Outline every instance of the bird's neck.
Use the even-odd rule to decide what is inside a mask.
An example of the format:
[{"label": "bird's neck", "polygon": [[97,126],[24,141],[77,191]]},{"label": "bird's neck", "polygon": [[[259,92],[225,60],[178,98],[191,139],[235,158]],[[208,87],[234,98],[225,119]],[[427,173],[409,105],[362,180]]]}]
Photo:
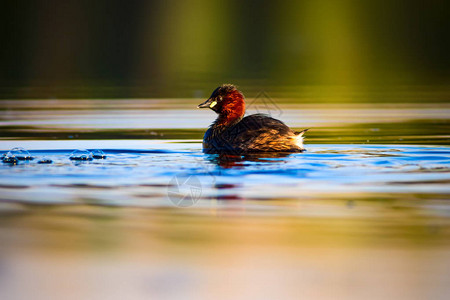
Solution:
[{"label": "bird's neck", "polygon": [[243,117],[245,113],[245,104],[244,100],[241,95],[240,97],[237,96],[227,101],[227,103],[221,111],[219,115],[213,124],[214,127],[220,128],[224,128],[232,126],[239,122]]},{"label": "bird's neck", "polygon": [[222,114],[218,116],[214,123],[214,127],[223,128],[232,126],[239,122],[242,118],[243,117],[242,115],[230,114]]}]

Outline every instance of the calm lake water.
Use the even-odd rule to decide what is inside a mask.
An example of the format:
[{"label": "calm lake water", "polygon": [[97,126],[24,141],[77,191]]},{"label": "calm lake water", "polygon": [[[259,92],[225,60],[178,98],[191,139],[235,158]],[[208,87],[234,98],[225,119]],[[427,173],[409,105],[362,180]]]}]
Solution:
[{"label": "calm lake water", "polygon": [[16,147],[27,149],[32,160],[10,160],[0,164],[0,289],[7,299],[57,299],[56,294],[68,299],[147,299],[151,298],[186,299],[447,299],[450,291],[450,105],[444,103],[388,104],[303,104],[263,102],[250,104],[249,112],[264,112],[281,119],[296,129],[311,128],[305,137],[306,152],[282,156],[273,155],[232,158],[201,153],[201,139],[205,129],[215,117],[212,111],[195,109],[198,99],[150,99],[146,100],[41,100],[1,101],[0,124],[0,152],[8,157],[29,155],[22,150],[8,151]]}]

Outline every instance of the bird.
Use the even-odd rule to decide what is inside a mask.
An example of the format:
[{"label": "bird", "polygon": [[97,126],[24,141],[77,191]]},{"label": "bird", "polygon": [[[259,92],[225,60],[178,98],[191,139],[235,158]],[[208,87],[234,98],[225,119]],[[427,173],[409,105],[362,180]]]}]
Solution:
[{"label": "bird", "polygon": [[305,150],[303,143],[303,136],[307,129],[297,132],[294,131],[281,121],[265,114],[253,114],[244,117],[245,113],[245,99],[243,94],[234,84],[222,84],[214,90],[209,98],[204,102],[196,106],[199,108],[209,108],[218,114],[216,119],[207,130],[204,135],[203,142],[203,152],[210,154],[223,154],[244,155],[252,153],[283,152],[301,152]]}]

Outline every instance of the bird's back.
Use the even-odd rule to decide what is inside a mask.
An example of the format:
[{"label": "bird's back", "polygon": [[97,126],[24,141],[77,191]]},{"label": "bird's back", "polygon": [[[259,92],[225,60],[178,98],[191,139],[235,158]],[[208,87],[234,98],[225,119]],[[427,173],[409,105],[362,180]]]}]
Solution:
[{"label": "bird's back", "polygon": [[213,126],[205,133],[204,142],[204,152],[211,153],[233,152],[239,154],[259,152],[277,152],[281,151],[288,152],[299,152],[303,150],[302,139],[301,134],[297,134],[281,121],[263,114],[256,114],[245,117],[237,123],[219,132]]}]

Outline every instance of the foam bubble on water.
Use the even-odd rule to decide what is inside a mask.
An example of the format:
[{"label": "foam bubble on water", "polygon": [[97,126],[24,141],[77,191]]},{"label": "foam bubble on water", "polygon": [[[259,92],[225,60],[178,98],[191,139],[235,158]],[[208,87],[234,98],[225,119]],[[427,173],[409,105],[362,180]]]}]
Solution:
[{"label": "foam bubble on water", "polygon": [[79,150],[74,150],[71,154],[69,158],[70,160],[83,161],[89,161],[93,160],[93,156],[91,152],[87,150],[81,149],[77,149]]},{"label": "foam bubble on water", "polygon": [[92,151],[92,155],[94,159],[106,159],[107,156],[106,155],[103,151],[99,149],[96,149]]},{"label": "foam bubble on water", "polygon": [[29,152],[29,151],[21,147],[16,147],[12,149],[6,154],[6,157],[15,157],[19,160],[32,160],[33,158]]},{"label": "foam bubble on water", "polygon": [[6,153],[2,155],[2,160],[4,163],[17,164],[19,160],[33,160],[33,158],[29,152],[29,151],[21,147],[15,147]]}]

